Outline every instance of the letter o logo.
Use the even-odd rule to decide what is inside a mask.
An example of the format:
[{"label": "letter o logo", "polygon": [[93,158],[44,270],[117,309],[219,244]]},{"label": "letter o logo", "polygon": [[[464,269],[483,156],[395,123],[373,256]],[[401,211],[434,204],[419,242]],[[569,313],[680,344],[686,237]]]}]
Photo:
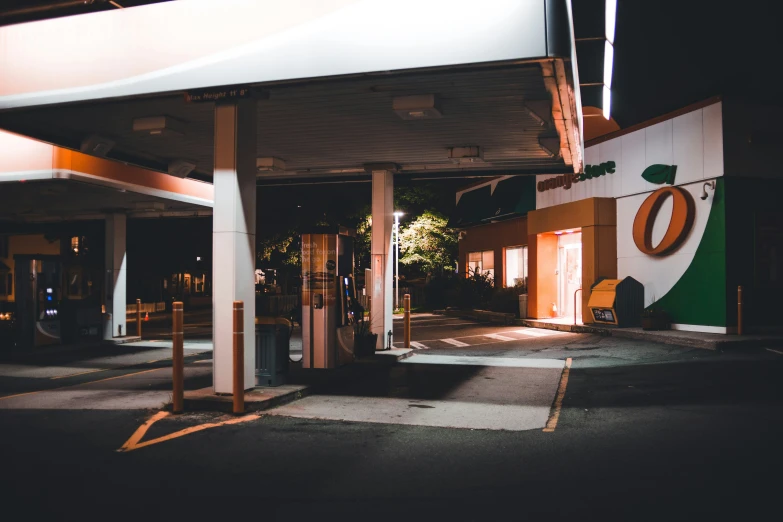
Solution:
[{"label": "letter o logo", "polygon": [[[678,187],[664,187],[652,193],[640,206],[633,223],[633,240],[639,250],[644,253],[655,256],[663,256],[670,253],[682,244],[693,224],[695,206],[690,193]],[[657,246],[652,246],[652,232],[656,217],[665,199],[670,195],[673,199],[673,206],[671,220],[663,238]]]}]

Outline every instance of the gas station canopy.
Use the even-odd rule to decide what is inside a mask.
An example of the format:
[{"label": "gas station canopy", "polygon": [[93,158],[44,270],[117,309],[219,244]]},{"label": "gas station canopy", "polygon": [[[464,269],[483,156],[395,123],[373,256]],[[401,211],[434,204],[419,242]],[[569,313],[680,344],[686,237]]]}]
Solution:
[{"label": "gas station canopy", "polygon": [[571,172],[582,169],[581,112],[569,0],[486,0],[480,4],[467,0],[434,1],[400,0],[304,0],[293,2],[226,0],[187,0],[0,27],[3,52],[0,56],[0,127],[51,143],[163,172],[178,164],[192,165],[191,177],[210,181],[213,169],[214,102],[249,97],[256,98],[258,177],[264,179],[365,175],[365,163],[394,162],[399,172],[444,174],[452,172],[519,173]]}]

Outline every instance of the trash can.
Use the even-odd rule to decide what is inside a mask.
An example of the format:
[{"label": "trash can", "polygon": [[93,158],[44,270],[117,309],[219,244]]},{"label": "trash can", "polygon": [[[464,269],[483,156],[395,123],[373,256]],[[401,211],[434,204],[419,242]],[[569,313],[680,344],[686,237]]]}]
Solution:
[{"label": "trash can", "polygon": [[528,294],[521,294],[518,296],[519,300],[519,319],[527,319],[527,314]]},{"label": "trash can", "polygon": [[278,386],[284,384],[289,368],[289,356],[290,321],[284,318],[258,317],[256,321],[256,351],[255,355],[256,365],[256,386]]}]

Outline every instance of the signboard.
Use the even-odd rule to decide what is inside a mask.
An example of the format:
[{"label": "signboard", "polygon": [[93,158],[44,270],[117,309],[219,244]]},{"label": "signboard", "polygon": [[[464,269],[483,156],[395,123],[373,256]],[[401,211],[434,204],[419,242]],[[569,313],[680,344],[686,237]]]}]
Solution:
[{"label": "signboard", "polygon": [[187,91],[185,95],[186,102],[191,103],[206,103],[235,100],[236,99],[250,98],[254,95],[252,89],[246,86],[223,86],[225,87],[207,88]]},{"label": "signboard", "polygon": [[586,180],[600,177],[609,174],[615,174],[616,164],[613,160],[596,165],[586,165],[584,174],[566,174],[542,180],[537,183],[537,191],[542,192],[561,187],[567,190],[571,188],[573,184],[581,182]]},{"label": "signboard", "polygon": [[593,308],[592,311],[595,322],[610,323],[614,324],[616,321],[612,309],[601,309]]}]

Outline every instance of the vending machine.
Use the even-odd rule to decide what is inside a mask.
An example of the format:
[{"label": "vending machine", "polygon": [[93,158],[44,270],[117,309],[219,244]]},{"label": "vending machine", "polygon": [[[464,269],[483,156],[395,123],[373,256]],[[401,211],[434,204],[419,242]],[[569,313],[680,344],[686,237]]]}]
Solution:
[{"label": "vending machine", "polygon": [[353,236],[349,230],[341,227],[340,229],[320,230],[316,233],[302,234],[302,345],[303,349],[302,368],[332,368],[354,361],[354,313],[356,296],[354,278]]}]

